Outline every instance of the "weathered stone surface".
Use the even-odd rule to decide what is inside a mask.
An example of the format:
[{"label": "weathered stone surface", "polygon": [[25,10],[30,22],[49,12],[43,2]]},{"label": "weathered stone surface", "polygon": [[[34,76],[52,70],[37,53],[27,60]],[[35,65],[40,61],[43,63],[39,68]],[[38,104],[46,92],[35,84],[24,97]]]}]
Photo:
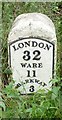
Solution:
[{"label": "weathered stone surface", "polygon": [[[13,78],[15,81],[15,85],[19,91],[21,91],[22,94],[31,93],[38,91],[40,89],[44,88],[48,88],[50,89],[51,84],[49,84],[49,81],[52,79],[53,75],[53,71],[55,70],[56,64],[56,37],[55,28],[53,23],[50,18],[49,19],[46,15],[39,13],[26,13],[28,14],[23,14],[18,16],[15,20],[13,24],[12,28],[9,34],[8,40],[9,46],[9,63],[12,69],[13,73]],[[54,50],[55,48],[55,52]]]},{"label": "weathered stone surface", "polygon": [[8,37],[9,42],[13,42],[14,40],[18,39],[18,37],[22,38],[31,37],[37,37],[41,38],[51,41],[55,42],[53,41],[56,40],[55,28],[53,23],[50,18],[49,19],[46,15],[39,13],[29,13],[27,14],[23,14],[18,16],[15,20],[12,27],[11,31],[9,35],[9,39]]}]

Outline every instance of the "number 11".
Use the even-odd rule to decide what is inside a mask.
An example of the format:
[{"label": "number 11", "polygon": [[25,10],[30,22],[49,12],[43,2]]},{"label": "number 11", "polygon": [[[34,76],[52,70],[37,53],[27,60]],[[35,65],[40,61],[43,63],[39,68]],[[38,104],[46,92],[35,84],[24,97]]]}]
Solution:
[{"label": "number 11", "polygon": [[34,70],[32,70],[32,76],[31,75],[31,74],[30,70],[27,70],[27,77],[31,77],[36,77],[36,71]]}]

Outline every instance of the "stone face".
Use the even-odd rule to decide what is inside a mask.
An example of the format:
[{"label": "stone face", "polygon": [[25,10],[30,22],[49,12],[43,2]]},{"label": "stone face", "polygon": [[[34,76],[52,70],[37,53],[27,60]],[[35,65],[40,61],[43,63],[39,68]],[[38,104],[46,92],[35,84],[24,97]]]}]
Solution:
[{"label": "stone face", "polygon": [[39,37],[47,40],[52,41],[56,40],[55,30],[54,25],[51,20],[52,19],[49,19],[46,15],[39,13],[27,13],[29,14],[24,14],[20,15],[16,18],[14,22],[11,30],[9,36],[9,40],[8,38],[9,42],[11,42],[18,39],[18,37],[23,38],[30,37],[28,36],[32,37],[31,36],[35,37]]},{"label": "stone face", "polygon": [[[23,14],[18,16],[15,20],[13,24],[12,28],[9,34],[8,40],[9,46],[9,64],[12,69],[13,74],[13,78],[15,81],[15,86],[22,94],[31,93],[38,91],[39,89],[46,88],[50,89],[51,84],[49,84],[49,82],[52,78],[53,76],[53,72],[55,68],[54,64],[56,64],[56,37],[54,24],[52,22],[46,15],[39,13],[26,13],[28,14]],[[54,50],[55,48],[55,52]]]}]

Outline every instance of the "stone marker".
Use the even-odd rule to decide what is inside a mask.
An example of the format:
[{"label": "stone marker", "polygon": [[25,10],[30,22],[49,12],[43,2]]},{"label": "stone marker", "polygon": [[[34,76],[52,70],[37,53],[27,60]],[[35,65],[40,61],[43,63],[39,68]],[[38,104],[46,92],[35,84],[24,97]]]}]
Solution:
[{"label": "stone marker", "polygon": [[49,82],[53,77],[54,76],[54,72],[56,64],[56,39],[55,28],[53,23],[50,18],[49,19],[46,15],[39,13],[26,13],[28,14],[23,14],[18,16],[15,20],[13,24],[12,28],[9,34],[8,40],[9,46],[9,64],[12,69],[13,74],[13,78],[15,82],[15,87],[23,94],[33,93],[39,90],[45,88],[50,89],[51,84]]}]

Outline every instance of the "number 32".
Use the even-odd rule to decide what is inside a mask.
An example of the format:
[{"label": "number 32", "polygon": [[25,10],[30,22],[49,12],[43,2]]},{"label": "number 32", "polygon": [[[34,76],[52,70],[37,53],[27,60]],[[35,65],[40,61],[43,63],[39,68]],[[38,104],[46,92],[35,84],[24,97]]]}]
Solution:
[{"label": "number 32", "polygon": [[[39,50],[35,50],[34,52],[33,50],[33,56],[34,54],[33,60],[40,60],[41,56],[40,55],[40,51]],[[31,59],[30,53],[31,52],[27,50],[23,52],[25,53],[24,54],[23,58],[26,62],[27,61]]]}]

